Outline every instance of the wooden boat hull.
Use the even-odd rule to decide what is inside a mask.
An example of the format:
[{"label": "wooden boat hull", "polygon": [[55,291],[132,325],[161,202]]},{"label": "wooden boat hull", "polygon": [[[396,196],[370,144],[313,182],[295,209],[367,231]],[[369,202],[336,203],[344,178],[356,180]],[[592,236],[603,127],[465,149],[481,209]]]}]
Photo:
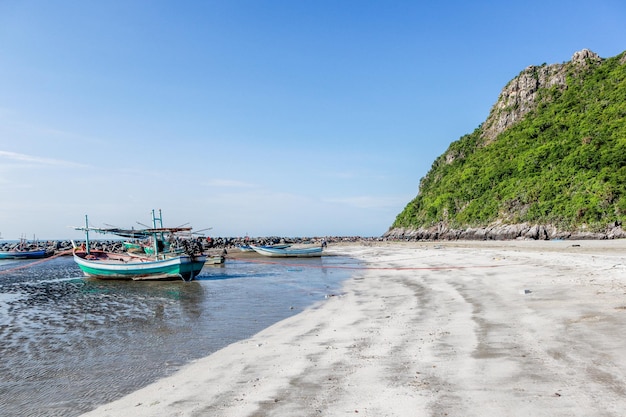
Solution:
[{"label": "wooden boat hull", "polygon": [[157,260],[149,257],[141,257],[98,251],[91,251],[88,255],[86,252],[75,251],[73,258],[85,276],[103,279],[142,280],[169,280],[182,279],[186,281],[191,281],[200,273],[206,260],[206,255],[191,256],[187,255],[179,255]]},{"label": "wooden boat hull", "polygon": [[20,251],[0,251],[0,259],[39,259],[43,258],[47,256],[47,251],[44,249],[40,250]]},{"label": "wooden boat hull", "polygon": [[322,256],[323,250],[321,246],[316,247],[304,248],[286,248],[280,249],[276,248],[259,246],[255,246],[251,245],[251,248],[258,253],[265,256],[272,257],[318,257]]}]

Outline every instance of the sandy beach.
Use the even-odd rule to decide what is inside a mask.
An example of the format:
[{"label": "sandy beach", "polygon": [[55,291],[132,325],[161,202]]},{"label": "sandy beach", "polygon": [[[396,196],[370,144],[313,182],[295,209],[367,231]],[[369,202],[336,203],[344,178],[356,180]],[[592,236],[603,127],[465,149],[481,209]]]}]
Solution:
[{"label": "sandy beach", "polygon": [[626,409],[626,240],[608,241],[549,241],[382,243],[374,245],[332,245],[327,251],[365,260],[337,294],[331,294],[320,304],[191,364],[176,373],[112,403],[103,405],[83,416],[207,416],[224,417],[261,416],[483,416],[623,416]]}]

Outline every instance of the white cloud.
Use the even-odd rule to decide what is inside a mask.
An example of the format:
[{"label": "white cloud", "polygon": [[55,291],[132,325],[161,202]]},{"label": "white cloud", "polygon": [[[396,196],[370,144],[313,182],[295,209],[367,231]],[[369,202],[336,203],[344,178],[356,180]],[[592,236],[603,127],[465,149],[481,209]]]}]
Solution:
[{"label": "white cloud", "polygon": [[405,196],[388,197],[374,196],[352,196],[354,197],[336,198],[327,198],[323,200],[330,203],[334,203],[351,206],[363,209],[383,209],[394,208],[400,206],[404,206],[409,199]]},{"label": "white cloud", "polygon": [[54,166],[75,167],[85,167],[86,165],[73,162],[55,159],[23,154],[14,152],[0,150],[0,159],[7,159],[9,160],[27,164],[44,165]]},{"label": "white cloud", "polygon": [[208,186],[216,187],[237,188],[245,188],[254,187],[254,184],[248,183],[242,181],[226,179],[210,179],[207,183]]}]

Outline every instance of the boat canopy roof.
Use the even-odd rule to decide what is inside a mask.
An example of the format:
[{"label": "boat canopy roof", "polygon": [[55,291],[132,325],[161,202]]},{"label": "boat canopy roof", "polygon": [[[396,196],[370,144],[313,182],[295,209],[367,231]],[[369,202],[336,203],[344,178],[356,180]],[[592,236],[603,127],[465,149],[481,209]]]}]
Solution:
[{"label": "boat canopy roof", "polygon": [[136,229],[105,228],[87,227],[73,227],[76,230],[90,231],[103,234],[114,234],[122,237],[140,239],[147,238],[157,233],[171,234],[185,232],[191,232],[192,228],[190,227],[160,228]]}]

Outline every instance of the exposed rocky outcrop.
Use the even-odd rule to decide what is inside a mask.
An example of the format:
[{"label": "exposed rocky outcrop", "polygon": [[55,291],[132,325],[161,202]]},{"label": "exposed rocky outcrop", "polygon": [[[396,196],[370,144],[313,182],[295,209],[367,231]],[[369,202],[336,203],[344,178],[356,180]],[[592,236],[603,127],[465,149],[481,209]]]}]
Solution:
[{"label": "exposed rocky outcrop", "polygon": [[602,58],[595,53],[587,49],[574,53],[571,61],[567,63],[536,66],[529,66],[504,87],[496,103],[492,108],[488,117],[483,125],[483,138],[486,144],[490,143],[501,133],[519,121],[538,105],[537,94],[539,89],[556,87],[562,89],[567,88],[566,81],[567,72],[571,69],[577,67],[583,68],[602,62]]},{"label": "exposed rocky outcrop", "polygon": [[602,232],[574,231],[563,231],[552,225],[509,224],[497,223],[484,227],[461,229],[452,229],[441,223],[432,227],[427,228],[409,229],[399,228],[393,229],[384,234],[384,238],[388,239],[414,241],[429,240],[513,240],[517,239],[532,240],[568,239],[573,240],[597,240],[626,238],[626,231],[622,230],[622,225],[614,223],[608,226],[606,230]]}]

